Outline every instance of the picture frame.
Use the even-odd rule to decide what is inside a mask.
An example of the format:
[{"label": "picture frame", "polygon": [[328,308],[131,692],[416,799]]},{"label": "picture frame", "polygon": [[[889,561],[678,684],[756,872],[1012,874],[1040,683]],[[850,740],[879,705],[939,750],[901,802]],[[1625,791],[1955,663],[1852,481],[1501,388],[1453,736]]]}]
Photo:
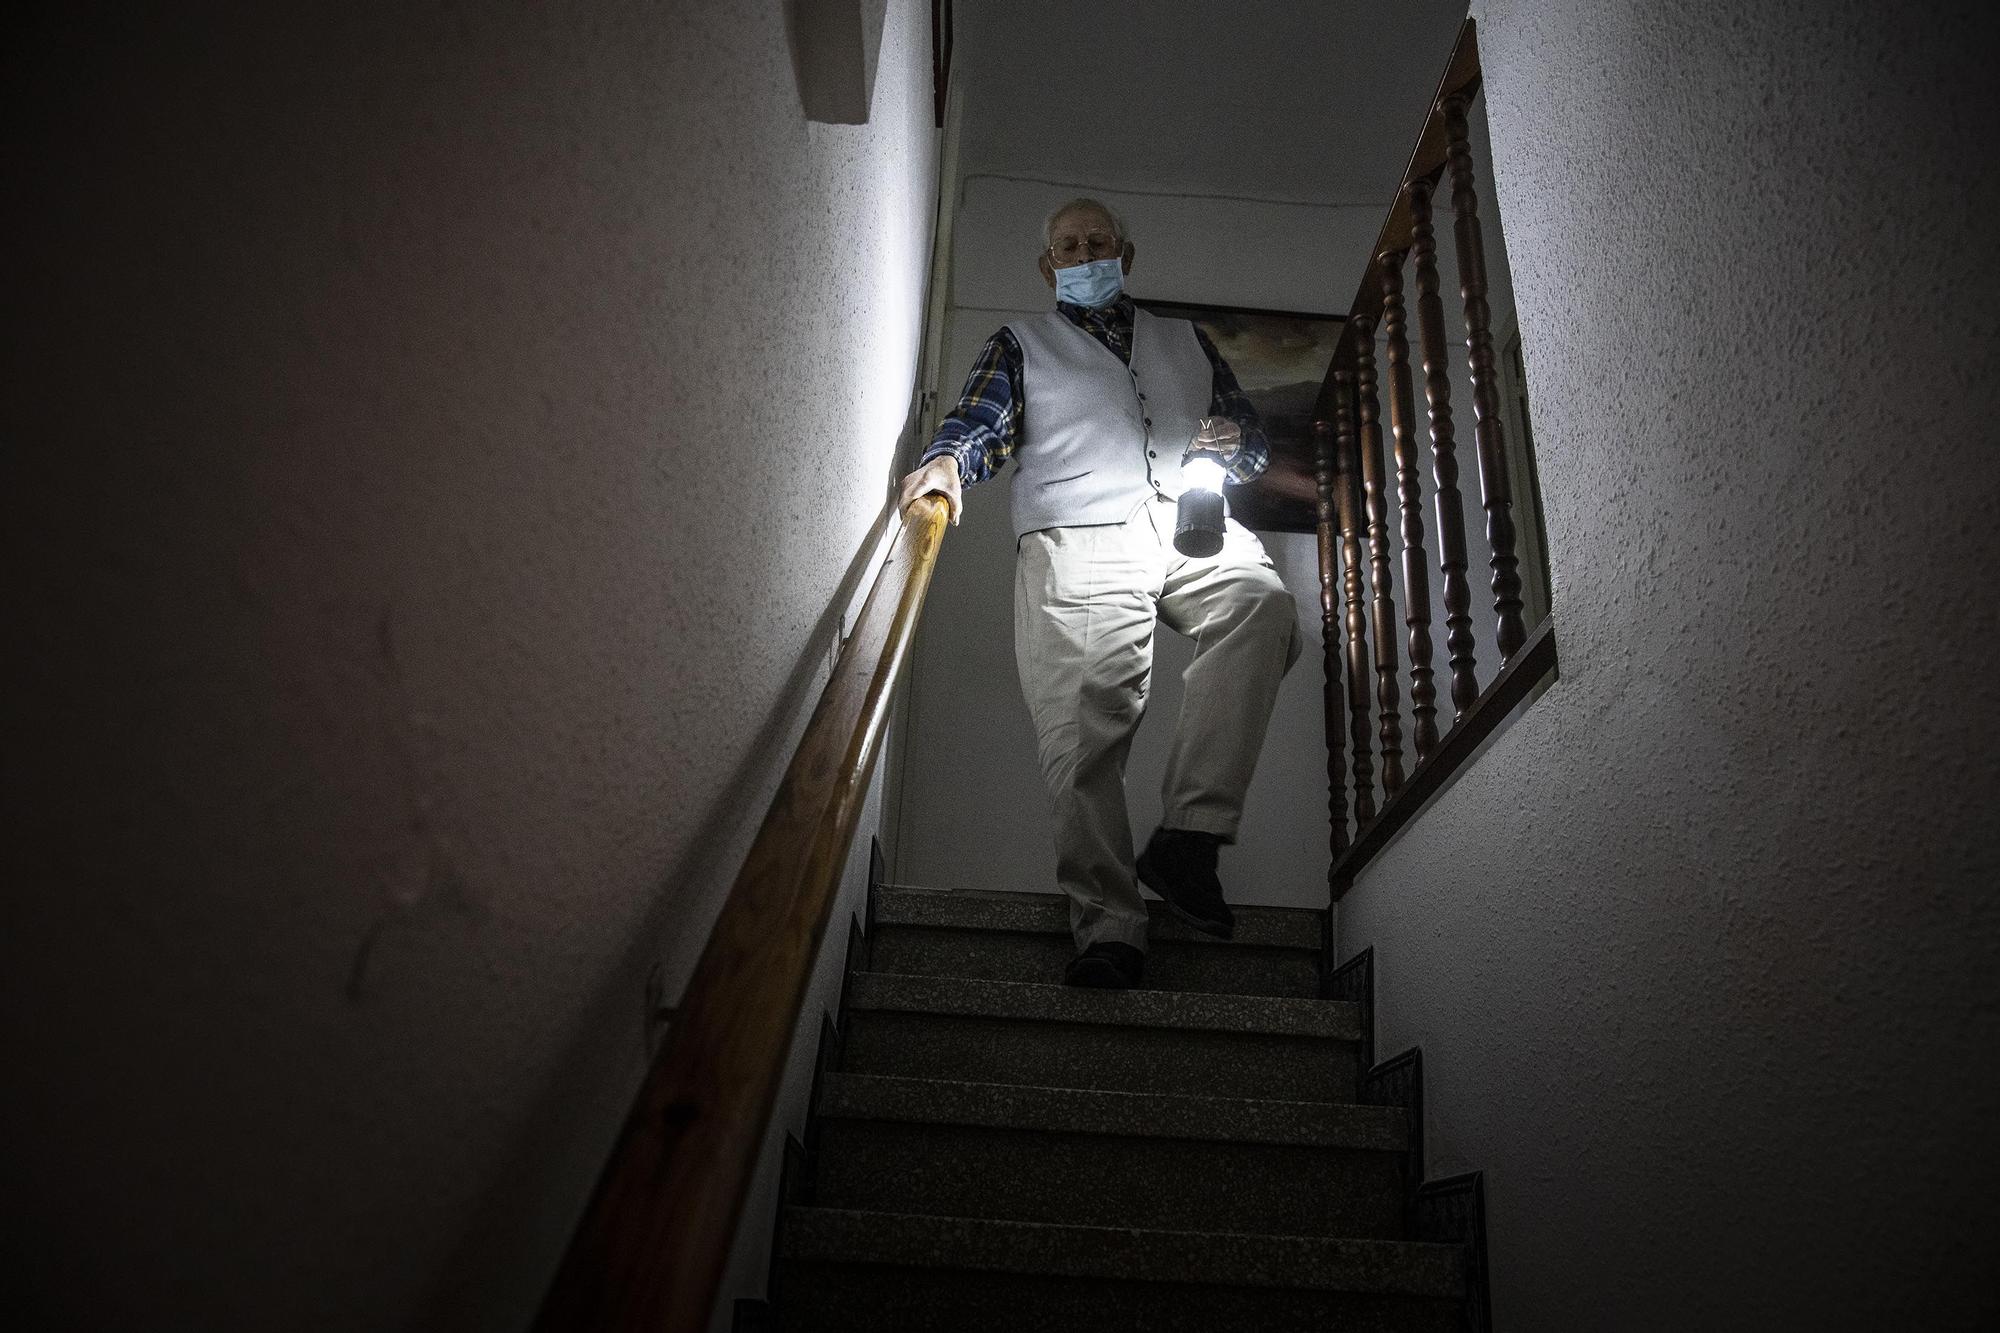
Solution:
[{"label": "picture frame", "polygon": [[1325,378],[1346,323],[1346,315],[1219,305],[1150,298],[1135,298],[1135,304],[1158,317],[1188,319],[1207,335],[1257,410],[1271,447],[1271,465],[1257,481],[1228,488],[1229,515],[1256,531],[1313,532],[1317,520],[1312,423]]},{"label": "picture frame", "polygon": [[1311,423],[1322,385],[1345,325],[1345,315],[1217,305],[1137,297],[1134,304],[1158,317],[1188,319],[1208,336],[1259,413],[1275,454],[1310,458],[1312,450]]}]

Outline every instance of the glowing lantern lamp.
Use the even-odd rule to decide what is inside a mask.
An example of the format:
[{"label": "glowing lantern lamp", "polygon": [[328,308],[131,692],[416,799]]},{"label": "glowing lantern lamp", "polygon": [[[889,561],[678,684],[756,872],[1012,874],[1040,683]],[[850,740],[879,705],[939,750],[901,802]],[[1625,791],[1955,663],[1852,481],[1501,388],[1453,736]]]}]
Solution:
[{"label": "glowing lantern lamp", "polygon": [[1203,558],[1215,555],[1223,548],[1226,512],[1222,489],[1226,473],[1221,464],[1211,455],[1197,453],[1187,458],[1182,465],[1183,490],[1178,502],[1174,547],[1185,556]]}]

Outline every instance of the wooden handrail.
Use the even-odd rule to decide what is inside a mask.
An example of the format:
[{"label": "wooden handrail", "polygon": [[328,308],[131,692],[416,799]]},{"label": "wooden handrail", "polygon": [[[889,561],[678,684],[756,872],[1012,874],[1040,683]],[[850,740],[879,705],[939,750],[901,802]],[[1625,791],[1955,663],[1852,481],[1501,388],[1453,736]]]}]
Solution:
[{"label": "wooden handrail", "polygon": [[943,537],[949,511],[942,497],[925,495],[903,511],[903,525],[819,701],[679,1003],[677,1012],[541,1310],[537,1329],[607,1333],[704,1333],[775,1101],[789,1048],[878,751],[891,691],[901,673]]},{"label": "wooden handrail", "polygon": [[[1383,272],[1389,256],[1398,255],[1410,249],[1414,217],[1410,202],[1410,188],[1418,183],[1437,180],[1447,163],[1449,147],[1446,105],[1454,99],[1470,100],[1480,89],[1481,72],[1474,19],[1465,20],[1431,104],[1429,115],[1409,158],[1394,201],[1376,239],[1332,362],[1335,366],[1353,367],[1362,337],[1370,338],[1383,310]],[[1332,382],[1329,376],[1319,401],[1318,413],[1326,416],[1332,412]]]}]

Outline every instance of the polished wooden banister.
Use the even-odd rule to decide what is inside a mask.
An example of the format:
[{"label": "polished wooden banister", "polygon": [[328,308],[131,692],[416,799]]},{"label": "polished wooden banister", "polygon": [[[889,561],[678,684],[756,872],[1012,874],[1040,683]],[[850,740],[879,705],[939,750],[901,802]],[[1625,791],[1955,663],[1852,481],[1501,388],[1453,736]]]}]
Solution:
[{"label": "polished wooden banister", "polygon": [[1420,763],[1436,748],[1437,740],[1429,571],[1421,506],[1422,490],[1402,281],[1402,256],[1382,257],[1383,316],[1391,424],[1397,470],[1405,620],[1408,631],[1411,686],[1412,739],[1416,763]]},{"label": "polished wooden banister", "polygon": [[607,1333],[703,1333],[774,1105],[798,1017],[878,752],[892,688],[901,673],[949,517],[944,499],[922,496],[903,511],[903,525],[834,669],[692,974],[670,1027],[542,1308],[537,1329]]},{"label": "polished wooden banister", "polygon": [[1487,529],[1498,648],[1504,659],[1522,647],[1526,636],[1512,505],[1512,491],[1507,468],[1488,300],[1488,284],[1467,117],[1469,96],[1460,92],[1444,102],[1454,213],[1454,227],[1474,409],[1476,450]]},{"label": "polished wooden banister", "polygon": [[1377,379],[1371,334],[1357,344],[1355,391],[1356,399],[1358,464],[1356,470],[1362,489],[1361,521],[1365,530],[1369,555],[1370,613],[1374,643],[1375,694],[1384,800],[1394,796],[1404,782],[1399,711],[1398,654],[1391,568],[1393,556],[1387,518],[1387,486],[1380,424]]},{"label": "polished wooden banister", "polygon": [[1345,788],[1340,629],[1341,609],[1339,596],[1341,536],[1335,495],[1337,446],[1330,422],[1321,419],[1313,424],[1317,497],[1316,534],[1322,627],[1324,737],[1328,748],[1327,773],[1329,788],[1330,854],[1337,861],[1349,845]]},{"label": "polished wooden banister", "polygon": [[1366,635],[1365,577],[1362,560],[1362,525],[1356,448],[1353,374],[1338,370],[1336,396],[1340,407],[1335,440],[1334,499],[1339,532],[1345,612],[1347,701],[1351,725],[1354,811],[1358,825],[1375,818],[1374,770],[1369,725],[1370,664]]},{"label": "polished wooden banister", "polygon": [[[1558,669],[1553,629],[1524,625],[1510,461],[1498,407],[1500,396],[1468,114],[1482,81],[1474,20],[1464,23],[1361,280],[1315,407],[1314,437],[1320,453],[1320,527],[1330,803],[1335,809],[1329,889],[1336,902],[1365,865],[1470,761],[1501,724]],[[1485,530],[1490,551],[1498,665],[1489,688],[1478,686],[1467,549],[1433,207],[1448,177]],[[1428,567],[1403,281],[1404,264],[1410,265],[1431,445],[1437,553],[1453,716],[1448,732],[1437,733]],[[1378,326],[1386,336],[1387,398],[1393,435],[1409,660],[1414,769],[1404,774],[1389,502],[1390,474],[1384,457],[1374,340]],[[1335,709],[1343,680],[1353,749],[1352,835],[1346,829]],[[1380,755],[1382,796],[1376,800],[1369,747],[1368,630],[1375,635],[1373,709]],[[1346,609],[1344,645],[1334,615],[1336,576]]]},{"label": "polished wooden banister", "polygon": [[[1429,115],[1408,160],[1397,195],[1372,248],[1334,358],[1336,364],[1352,364],[1362,332],[1353,322],[1357,315],[1366,319],[1370,338],[1383,310],[1383,271],[1388,256],[1399,256],[1410,248],[1413,219],[1406,195],[1412,183],[1436,181],[1446,167],[1450,150],[1450,133],[1444,103],[1453,98],[1471,99],[1479,90],[1481,79],[1475,20],[1467,19],[1463,25],[1433,99]],[[1330,392],[1321,394],[1321,410],[1331,409]]]},{"label": "polished wooden banister", "polygon": [[1419,182],[1407,191],[1413,210],[1413,259],[1417,275],[1419,335],[1432,448],[1440,569],[1445,616],[1445,638],[1454,722],[1469,710],[1478,697],[1468,575],[1468,559],[1443,324],[1438,282],[1429,183]]}]

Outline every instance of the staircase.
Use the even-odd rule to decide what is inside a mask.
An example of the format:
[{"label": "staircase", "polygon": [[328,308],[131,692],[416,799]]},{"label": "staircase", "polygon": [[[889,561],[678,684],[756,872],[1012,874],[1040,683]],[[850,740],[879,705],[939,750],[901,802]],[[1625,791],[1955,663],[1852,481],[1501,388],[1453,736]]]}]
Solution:
[{"label": "staircase", "polygon": [[1417,1240],[1427,1218],[1410,1186],[1422,1173],[1409,1105],[1363,1105],[1370,1017],[1366,1000],[1322,1000],[1323,912],[1238,907],[1236,939],[1217,942],[1156,913],[1144,990],[1091,992],[1057,984],[1071,952],[1066,901],[1054,894],[986,894],[880,887],[871,892],[869,925],[850,936],[841,1021],[824,1025],[807,1140],[788,1155],[769,1303],[739,1302],[737,1327],[794,1330],[1455,1330],[1483,1327],[1482,1248]]}]

